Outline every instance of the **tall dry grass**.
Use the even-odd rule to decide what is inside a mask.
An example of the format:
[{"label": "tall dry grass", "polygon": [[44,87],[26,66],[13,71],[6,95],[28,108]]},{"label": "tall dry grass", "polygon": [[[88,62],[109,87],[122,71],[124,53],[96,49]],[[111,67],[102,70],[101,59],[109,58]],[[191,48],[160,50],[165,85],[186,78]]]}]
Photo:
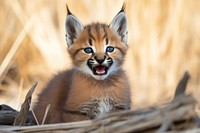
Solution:
[{"label": "tall dry grass", "polygon": [[[71,62],[66,52],[67,46],[65,40],[65,32],[64,25],[66,14],[65,4],[67,3],[72,12],[85,24],[98,21],[100,22],[109,23],[120,9],[124,1],[108,0],[72,0],[61,0],[57,1],[51,0],[37,0],[33,1],[19,0],[0,0],[0,53],[0,103],[6,103],[18,109],[22,99],[27,90],[35,81],[39,81],[38,91],[48,80],[55,72],[65,69],[70,68]],[[127,56],[126,63],[124,67],[129,77],[132,89],[133,106],[140,106],[164,102],[173,96],[175,86],[185,70],[189,71],[192,77],[189,83],[188,91],[194,92],[197,96],[200,94],[200,0],[195,0],[191,1],[187,0],[126,0],[126,12],[128,17],[129,33],[129,39],[128,43],[130,48]]]}]

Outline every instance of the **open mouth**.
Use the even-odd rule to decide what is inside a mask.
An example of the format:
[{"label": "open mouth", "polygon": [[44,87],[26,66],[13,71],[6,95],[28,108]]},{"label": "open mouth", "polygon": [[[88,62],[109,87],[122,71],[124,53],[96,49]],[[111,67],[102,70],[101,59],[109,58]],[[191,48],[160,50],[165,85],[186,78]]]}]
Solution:
[{"label": "open mouth", "polygon": [[95,75],[103,75],[107,74],[108,67],[101,65],[100,65],[93,67],[92,70]]}]

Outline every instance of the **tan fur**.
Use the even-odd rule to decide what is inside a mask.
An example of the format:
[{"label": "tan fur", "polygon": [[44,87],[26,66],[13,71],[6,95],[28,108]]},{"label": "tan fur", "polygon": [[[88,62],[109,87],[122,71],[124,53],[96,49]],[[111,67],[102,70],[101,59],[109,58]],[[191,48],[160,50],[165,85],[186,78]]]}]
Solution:
[{"label": "tan fur", "polygon": [[[44,116],[45,109],[49,103],[51,106],[46,119],[44,123],[49,123],[68,122],[84,120],[93,119],[99,117],[105,113],[123,110],[130,108],[131,101],[130,96],[130,90],[127,78],[123,70],[121,69],[127,49],[127,46],[123,43],[121,41],[114,31],[108,26],[104,24],[95,23],[87,26],[80,33],[73,45],[72,45],[67,49],[70,55],[74,65],[74,67],[70,70],[65,71],[58,74],[52,79],[39,96],[38,101],[35,107],[34,106],[34,111],[40,124]],[[79,68],[83,67],[87,67],[84,63],[93,56],[97,56],[98,58],[107,57],[112,58],[117,65],[113,67],[119,67],[115,70],[103,80],[98,80],[93,77],[89,74],[82,72]],[[96,49],[94,55],[84,53],[83,48],[92,46]],[[115,52],[109,53],[106,54],[104,48],[106,44],[115,48]]]},{"label": "tan fur", "polygon": [[90,117],[78,113],[84,104],[85,103],[96,98],[112,98],[116,102],[116,106],[124,105],[126,110],[130,108],[130,92],[126,77],[123,71],[120,71],[115,75],[104,81],[97,81],[91,77],[85,75],[73,69],[72,70],[66,71],[58,74],[50,81],[48,85],[40,95],[36,106],[34,109],[35,113],[40,124],[44,116],[44,113],[47,106],[49,104],[51,105],[50,110],[48,113],[45,123],[50,123],[67,122],[85,120],[90,119]]}]

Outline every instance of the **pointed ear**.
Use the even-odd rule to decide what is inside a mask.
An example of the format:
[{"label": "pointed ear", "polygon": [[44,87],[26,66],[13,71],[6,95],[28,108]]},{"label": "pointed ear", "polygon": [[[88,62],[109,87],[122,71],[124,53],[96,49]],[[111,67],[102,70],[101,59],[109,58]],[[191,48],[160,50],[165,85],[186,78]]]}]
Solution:
[{"label": "pointed ear", "polygon": [[109,27],[114,30],[123,43],[127,44],[125,43],[127,43],[128,35],[128,28],[127,19],[124,11],[125,7],[125,6],[124,4],[121,10],[114,18],[110,24]]},{"label": "pointed ear", "polygon": [[72,44],[73,44],[76,39],[81,31],[85,28],[84,27],[76,17],[69,11],[68,6],[67,8],[68,14],[66,18],[65,26],[66,32],[66,40],[69,48]]}]

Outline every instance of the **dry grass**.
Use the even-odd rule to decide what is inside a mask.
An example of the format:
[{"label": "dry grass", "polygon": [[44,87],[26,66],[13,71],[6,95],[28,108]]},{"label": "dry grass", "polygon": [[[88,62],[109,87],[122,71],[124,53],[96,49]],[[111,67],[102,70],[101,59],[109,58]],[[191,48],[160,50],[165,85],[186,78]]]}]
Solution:
[{"label": "dry grass", "polygon": [[[19,99],[22,99],[27,90],[35,81],[39,81],[38,91],[48,80],[56,72],[70,67],[71,62],[66,52],[66,48],[64,23],[66,14],[65,4],[68,3],[71,10],[84,24],[97,21],[109,23],[122,6],[123,1],[108,0],[66,0],[61,0],[57,1],[51,0],[36,1],[16,0],[0,0],[1,7],[0,10],[0,18],[1,22],[0,27],[0,83],[0,103],[6,103],[18,109],[21,103]],[[138,106],[163,102],[170,98],[174,93],[175,86],[185,70],[189,71],[192,77],[189,83],[189,91],[195,92],[197,96],[200,94],[200,8],[200,0],[195,0],[191,1],[187,0],[147,0],[127,0],[127,13],[129,25],[129,43],[130,49],[126,61],[125,68],[130,78],[133,95],[133,105]]]}]

